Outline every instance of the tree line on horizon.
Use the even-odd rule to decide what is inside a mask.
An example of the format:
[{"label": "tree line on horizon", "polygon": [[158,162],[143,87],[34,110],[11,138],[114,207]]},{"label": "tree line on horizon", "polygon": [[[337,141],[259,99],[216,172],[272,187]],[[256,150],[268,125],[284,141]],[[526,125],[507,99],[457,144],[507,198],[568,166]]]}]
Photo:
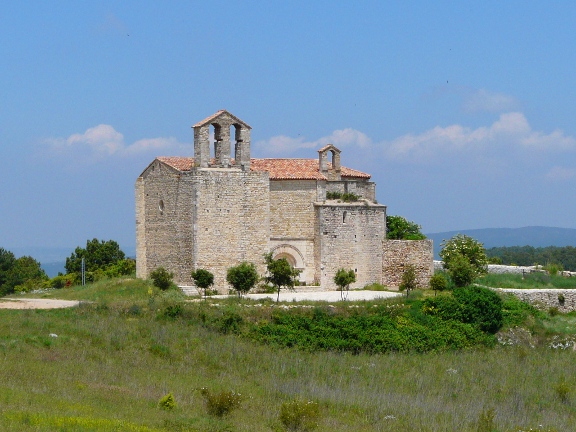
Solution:
[{"label": "tree line on horizon", "polygon": [[576,271],[576,247],[570,246],[559,247],[555,246],[542,247],[524,246],[510,246],[506,247],[494,247],[486,250],[486,254],[492,263],[508,265],[531,266],[536,264],[544,266],[552,264],[561,265],[564,270],[572,271]]}]

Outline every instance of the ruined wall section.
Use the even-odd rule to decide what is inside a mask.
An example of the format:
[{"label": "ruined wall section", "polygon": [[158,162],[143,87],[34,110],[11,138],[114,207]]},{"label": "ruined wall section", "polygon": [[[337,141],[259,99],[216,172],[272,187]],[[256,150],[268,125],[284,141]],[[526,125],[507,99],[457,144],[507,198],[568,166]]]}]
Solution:
[{"label": "ruined wall section", "polygon": [[192,194],[191,186],[188,177],[170,168],[158,161],[154,161],[136,182],[137,268],[137,278],[148,278],[151,271],[161,266],[174,273],[174,281],[179,284],[188,282],[190,278],[189,274],[192,262],[191,198]]},{"label": "ruined wall section", "polygon": [[358,196],[369,200],[375,202],[376,200],[375,183],[364,180],[343,180],[339,181],[328,181],[326,184],[326,192],[353,193]]},{"label": "ruined wall section", "polygon": [[214,274],[214,288],[223,293],[227,293],[230,287],[226,281],[227,269],[244,261],[252,262],[256,265],[260,274],[264,274],[265,268],[262,256],[269,251],[270,214],[269,191],[269,177],[267,172],[253,172],[230,168],[226,169],[209,168],[205,169],[194,169],[191,175],[193,184],[192,215],[194,244],[192,269],[205,268]]},{"label": "ruined wall section", "polygon": [[368,205],[364,203],[328,203],[315,203],[317,218],[317,228],[315,245],[316,265],[316,274],[323,289],[330,290],[338,288],[333,281],[334,276],[339,268],[351,269],[355,270],[357,281],[351,288],[358,288],[382,280],[382,241],[385,237],[385,229],[386,207],[381,205]]},{"label": "ruined wall section", "polygon": [[433,241],[429,239],[424,240],[384,240],[382,243],[383,254],[382,267],[382,283],[387,286],[393,288],[397,288],[400,284],[406,266],[410,264],[415,266],[417,279],[417,283],[420,287],[427,288],[430,278],[434,274],[433,253]]}]

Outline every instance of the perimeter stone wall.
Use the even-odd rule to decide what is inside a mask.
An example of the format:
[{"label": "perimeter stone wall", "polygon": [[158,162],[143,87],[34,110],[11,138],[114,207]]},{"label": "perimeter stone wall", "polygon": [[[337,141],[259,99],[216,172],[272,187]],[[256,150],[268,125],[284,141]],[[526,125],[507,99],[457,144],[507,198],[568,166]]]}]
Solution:
[{"label": "perimeter stone wall", "polygon": [[434,274],[433,255],[433,241],[429,239],[423,240],[389,240],[387,239],[382,242],[383,253],[382,268],[382,283],[387,286],[397,288],[400,284],[406,265],[410,264],[415,265],[418,285],[423,288],[427,288],[429,283],[430,277]]},{"label": "perimeter stone wall", "polygon": [[564,289],[505,289],[493,288],[495,291],[514,295],[522,301],[527,302],[542,310],[547,310],[552,307],[556,307],[560,312],[565,313],[576,310],[576,290]]}]

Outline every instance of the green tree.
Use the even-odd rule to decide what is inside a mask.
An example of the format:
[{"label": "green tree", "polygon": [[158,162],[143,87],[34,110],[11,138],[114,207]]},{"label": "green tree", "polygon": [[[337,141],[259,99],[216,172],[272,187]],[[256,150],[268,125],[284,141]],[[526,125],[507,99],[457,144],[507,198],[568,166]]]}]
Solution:
[{"label": "green tree", "polygon": [[242,263],[227,270],[227,275],[226,280],[237,292],[239,297],[245,294],[253,288],[260,278],[254,264],[246,262],[242,262]]},{"label": "green tree", "polygon": [[400,291],[406,291],[407,298],[411,290],[417,289],[416,271],[415,266],[411,264],[408,264],[403,272],[401,282],[399,286]]},{"label": "green tree", "polygon": [[421,226],[400,216],[391,216],[386,217],[387,238],[395,240],[419,240],[426,239],[425,235],[421,233]]},{"label": "green tree", "polygon": [[13,293],[18,286],[20,286],[22,291],[27,291],[41,285],[43,281],[47,280],[48,278],[41,266],[39,262],[30,256],[24,256],[14,260],[11,267],[5,274],[5,281],[1,289],[3,295]]},{"label": "green tree", "polygon": [[345,289],[348,294],[350,284],[354,283],[356,280],[356,275],[354,271],[350,269],[351,270],[346,270],[343,268],[339,268],[334,277],[335,284],[339,287],[341,294],[341,299],[344,300],[344,293]]},{"label": "green tree", "polygon": [[474,268],[470,262],[463,256],[457,254],[452,258],[450,267],[447,271],[452,281],[456,287],[464,287],[472,284],[476,278],[477,274]]},{"label": "green tree", "polygon": [[435,291],[435,295],[436,295],[438,291],[442,291],[446,290],[448,286],[448,282],[442,273],[435,273],[430,279],[429,284],[430,288]]},{"label": "green tree", "polygon": [[85,248],[77,247],[70,257],[66,259],[65,268],[68,273],[80,273],[82,258],[85,260],[85,271],[92,272],[100,269],[104,269],[111,264],[115,264],[125,259],[125,254],[120,248],[117,242],[113,240],[104,241],[93,238],[93,240],[88,240]]},{"label": "green tree", "polygon": [[264,256],[268,274],[265,278],[266,282],[272,284],[277,291],[277,303],[279,300],[279,296],[281,288],[288,288],[293,289],[295,282],[295,278],[300,274],[300,270],[293,269],[285,258],[281,258],[277,260],[273,260],[272,253],[269,253]]},{"label": "green tree", "polygon": [[168,272],[164,267],[159,267],[150,273],[150,278],[153,282],[154,286],[158,287],[159,289],[164,291],[168,289],[172,286],[172,280],[174,275],[172,272]]},{"label": "green tree", "polygon": [[194,280],[197,287],[204,290],[204,296],[206,299],[207,293],[207,289],[214,284],[214,275],[207,270],[203,269],[198,269],[190,274]]},{"label": "green tree", "polygon": [[9,288],[5,285],[8,279],[8,273],[14,265],[16,259],[13,253],[5,249],[0,248],[0,295],[4,295]]},{"label": "green tree", "polygon": [[444,240],[441,244],[442,249],[439,254],[443,261],[444,267],[448,272],[452,280],[456,286],[465,286],[471,283],[479,276],[486,273],[488,261],[483,244],[469,236],[461,234],[460,233],[448,240]]}]

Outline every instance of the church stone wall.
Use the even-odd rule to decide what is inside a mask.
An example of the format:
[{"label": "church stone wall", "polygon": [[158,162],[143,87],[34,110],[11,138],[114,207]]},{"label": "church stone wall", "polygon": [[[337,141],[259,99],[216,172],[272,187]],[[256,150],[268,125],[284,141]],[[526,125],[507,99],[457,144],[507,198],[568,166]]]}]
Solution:
[{"label": "church stone wall", "polygon": [[191,189],[187,176],[178,173],[155,160],[137,181],[136,194],[137,256],[137,277],[147,278],[152,271],[161,266],[174,274],[174,282],[179,283],[186,283],[189,279],[189,270],[191,266],[192,249],[191,214]]},{"label": "church stone wall", "polygon": [[400,284],[406,265],[411,264],[415,266],[418,286],[424,288],[428,287],[429,281],[434,272],[433,257],[433,240],[425,239],[427,240],[386,240],[382,242],[383,255],[382,266],[382,283],[387,286],[393,288],[397,288]]},{"label": "church stone wall", "polygon": [[222,293],[227,293],[229,286],[226,281],[227,269],[244,261],[252,262],[256,265],[260,274],[264,274],[265,268],[263,256],[269,249],[270,210],[269,199],[269,177],[267,172],[252,172],[229,168],[225,169],[197,169],[192,173],[193,193],[192,202],[193,211],[192,219],[194,234],[194,244],[192,269],[205,268],[215,274],[214,287]]},{"label": "church stone wall", "polygon": [[275,238],[281,238],[314,239],[314,219],[315,215],[313,202],[318,201],[318,195],[317,182],[314,180],[282,180],[282,181],[270,181],[270,226],[271,230],[270,237]]},{"label": "church stone wall", "polygon": [[351,287],[356,288],[382,280],[382,241],[385,236],[385,223],[386,207],[377,205],[353,204],[340,203],[336,204],[329,203],[323,204],[317,202],[316,207],[317,233],[315,245],[316,263],[316,274],[323,288],[328,290],[337,288],[333,280],[337,270],[341,268],[355,270],[357,280]]}]

